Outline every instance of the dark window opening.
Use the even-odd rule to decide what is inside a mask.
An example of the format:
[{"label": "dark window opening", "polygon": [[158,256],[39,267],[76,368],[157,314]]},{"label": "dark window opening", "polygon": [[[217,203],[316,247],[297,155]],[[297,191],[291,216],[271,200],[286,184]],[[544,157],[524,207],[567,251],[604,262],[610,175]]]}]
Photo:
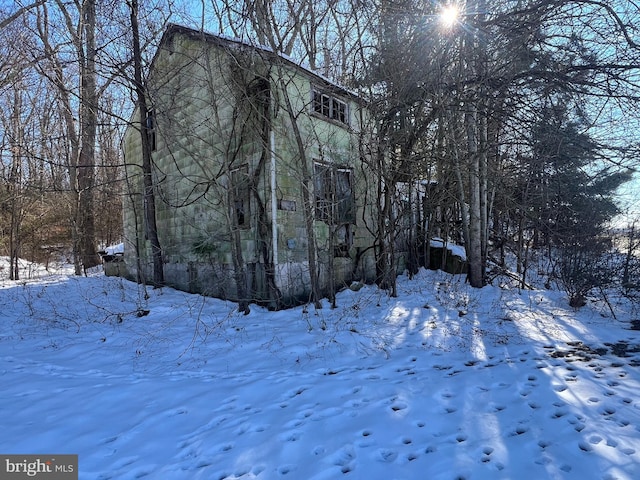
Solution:
[{"label": "dark window opening", "polygon": [[148,138],[151,151],[156,151],[157,146],[156,137],[155,114],[154,110],[148,110],[146,117],[146,131]]},{"label": "dark window opening", "polygon": [[233,209],[232,213],[234,220],[238,226],[249,227],[250,223],[250,212],[249,208],[250,204],[250,186],[248,170],[248,166],[246,165],[231,171],[231,187],[233,194]]},{"label": "dark window opening", "polygon": [[321,220],[331,224],[331,205],[332,201],[331,184],[331,169],[326,165],[316,163],[314,170],[315,211],[316,220]]},{"label": "dark window opening", "polygon": [[314,90],[312,102],[313,106],[313,111],[324,116],[342,123],[348,124],[348,111],[346,103],[333,96]]},{"label": "dark window opening", "polygon": [[334,104],[333,109],[333,118],[343,123],[347,124],[347,117],[346,113],[347,111],[345,103],[338,101],[340,100],[333,99]]},{"label": "dark window opening", "polygon": [[349,251],[353,244],[353,234],[352,225],[348,224],[344,224],[336,228],[335,234],[334,257],[349,257]]},{"label": "dark window opening", "polygon": [[353,189],[353,174],[351,169],[345,168],[340,168],[320,163],[315,163],[314,168],[315,214],[317,220],[321,220],[332,225],[348,224],[355,223],[355,201]]}]

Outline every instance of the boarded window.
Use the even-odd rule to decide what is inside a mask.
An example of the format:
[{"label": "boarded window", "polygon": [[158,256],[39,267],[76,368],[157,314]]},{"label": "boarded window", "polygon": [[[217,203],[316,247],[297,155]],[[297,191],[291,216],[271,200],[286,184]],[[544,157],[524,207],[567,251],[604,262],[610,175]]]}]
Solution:
[{"label": "boarded window", "polygon": [[334,225],[355,223],[355,199],[354,201],[352,170],[347,168],[341,168],[317,162],[314,166],[315,214],[317,220],[321,220]]},{"label": "boarded window", "polygon": [[232,198],[233,206],[232,216],[238,226],[249,228],[250,224],[250,182],[248,170],[248,166],[245,165],[231,171],[231,187],[233,194]]}]

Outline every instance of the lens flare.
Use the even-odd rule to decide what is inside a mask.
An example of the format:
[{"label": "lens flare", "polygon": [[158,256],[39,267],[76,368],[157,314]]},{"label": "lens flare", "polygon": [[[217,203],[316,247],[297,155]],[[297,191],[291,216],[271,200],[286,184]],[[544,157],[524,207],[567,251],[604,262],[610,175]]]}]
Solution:
[{"label": "lens flare", "polygon": [[460,9],[455,5],[451,4],[449,5],[443,6],[440,12],[440,20],[443,26],[447,28],[453,27],[457,23],[460,13]]}]

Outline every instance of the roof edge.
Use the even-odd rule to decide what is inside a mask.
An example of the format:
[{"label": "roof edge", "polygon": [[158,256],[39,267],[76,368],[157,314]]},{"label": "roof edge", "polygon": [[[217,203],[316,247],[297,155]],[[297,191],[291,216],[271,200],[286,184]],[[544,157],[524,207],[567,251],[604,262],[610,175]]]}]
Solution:
[{"label": "roof edge", "polygon": [[158,45],[158,50],[155,57],[164,45],[168,44],[175,35],[184,35],[202,41],[224,46],[233,45],[249,48],[277,58],[285,62],[286,64],[306,73],[326,85],[339,90],[343,93],[353,97],[357,99],[361,99],[360,95],[352,90],[334,81],[304,65],[297,62],[285,55],[275,51],[271,48],[260,44],[255,44],[239,39],[219,34],[215,34],[174,23],[169,23],[166,28]]}]

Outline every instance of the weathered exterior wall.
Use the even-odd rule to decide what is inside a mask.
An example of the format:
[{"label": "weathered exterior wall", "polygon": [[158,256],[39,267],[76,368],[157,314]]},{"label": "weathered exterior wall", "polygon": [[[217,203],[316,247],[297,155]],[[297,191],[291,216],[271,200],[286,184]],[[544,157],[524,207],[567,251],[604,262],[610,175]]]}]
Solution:
[{"label": "weathered exterior wall", "polygon": [[[349,126],[322,118],[312,110],[312,86],[324,87],[322,80],[285,62],[277,63],[265,52],[236,44],[201,39],[195,34],[177,34],[167,40],[154,61],[150,95],[155,112],[156,148],[154,154],[158,232],[164,256],[166,283],[179,289],[237,300],[237,259],[241,258],[250,299],[281,306],[308,298],[310,285],[303,195],[308,194],[313,203],[313,191],[302,192],[303,171],[313,174],[315,161],[352,169],[356,208],[355,223],[349,227],[354,235],[348,253],[331,259],[330,225],[320,220],[314,220],[322,286],[328,288],[331,274],[338,288],[354,279],[373,280],[375,269],[373,255],[363,256],[358,266],[353,263],[357,253],[371,247],[373,239],[362,223],[365,214],[370,213],[362,190],[367,188],[358,148],[359,122],[362,114],[353,96],[341,91],[340,99],[348,104]],[[150,248],[144,234],[141,168],[141,151],[139,133],[133,125],[126,133],[124,145],[130,193],[125,206],[125,261],[129,278],[151,278]],[[251,183],[247,217],[240,226],[230,203],[231,171],[247,172]],[[297,115],[305,153],[301,156],[286,109],[286,96]],[[268,79],[270,98],[266,131],[260,93],[260,79]],[[274,190],[271,178],[272,162],[276,169]],[[275,203],[277,207],[273,218],[272,207]]]}]

